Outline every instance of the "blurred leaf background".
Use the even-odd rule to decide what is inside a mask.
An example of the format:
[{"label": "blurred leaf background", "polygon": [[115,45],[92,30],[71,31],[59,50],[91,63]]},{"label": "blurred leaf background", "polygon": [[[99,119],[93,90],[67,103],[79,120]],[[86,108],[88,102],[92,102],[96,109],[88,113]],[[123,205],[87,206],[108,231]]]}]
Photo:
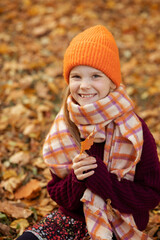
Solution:
[{"label": "blurred leaf background", "polygon": [[[128,93],[136,104],[136,111],[147,123],[156,141],[158,153],[160,157],[160,73],[159,69],[160,61],[160,7],[159,0],[125,0],[121,1],[115,0],[72,0],[68,1],[60,0],[2,0],[0,4],[0,171],[0,239],[15,239],[29,224],[33,224],[58,206],[49,197],[45,188],[50,178],[50,174],[42,159],[42,146],[46,135],[59,109],[65,86],[62,73],[63,65],[63,56],[66,48],[73,37],[81,31],[89,27],[99,24],[106,26],[113,34],[116,40],[120,54],[123,81],[127,86]],[[150,219],[147,230],[152,239],[160,239],[160,205],[150,212]]]}]

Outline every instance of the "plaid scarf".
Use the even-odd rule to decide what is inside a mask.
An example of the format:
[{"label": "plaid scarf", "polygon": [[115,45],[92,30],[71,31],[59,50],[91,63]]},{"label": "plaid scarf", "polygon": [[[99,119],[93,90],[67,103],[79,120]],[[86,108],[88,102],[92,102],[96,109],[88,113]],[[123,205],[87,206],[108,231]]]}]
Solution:
[{"label": "plaid scarf", "polygon": [[[75,123],[79,130],[81,138],[85,138],[90,134],[94,132],[94,141],[105,141],[104,154],[104,162],[108,170],[112,173],[116,174],[119,180],[123,178],[133,181],[135,172],[136,165],[140,159],[143,143],[142,128],[139,120],[133,111],[134,105],[126,93],[124,85],[120,85],[114,92],[112,92],[106,97],[93,103],[82,106],[80,106],[73,101],[71,96],[68,97],[67,101],[70,119]],[[106,202],[98,196],[94,194],[87,188],[81,200],[83,203],[86,222],[89,234],[93,240],[101,240],[112,239],[112,231],[114,231],[118,239],[149,239],[145,234],[138,230],[131,214],[121,214],[118,210],[111,207],[109,198]],[[44,144],[43,151],[44,160],[51,169],[53,173],[62,178],[69,174],[72,168],[72,161],[75,156],[80,153],[80,150],[77,146],[68,129],[64,120],[63,108],[61,109],[54,122]]]}]

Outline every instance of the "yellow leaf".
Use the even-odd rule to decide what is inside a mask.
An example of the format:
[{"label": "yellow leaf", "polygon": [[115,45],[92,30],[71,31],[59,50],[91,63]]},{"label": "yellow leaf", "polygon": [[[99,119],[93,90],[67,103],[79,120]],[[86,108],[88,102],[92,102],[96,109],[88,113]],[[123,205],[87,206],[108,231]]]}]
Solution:
[{"label": "yellow leaf", "polygon": [[19,234],[20,236],[29,225],[28,221],[25,219],[16,219],[18,220],[14,220],[10,225],[11,228],[15,229],[19,229]]},{"label": "yellow leaf", "polygon": [[17,177],[17,174],[15,170],[14,169],[10,169],[8,170],[4,170],[3,173],[3,178],[4,180],[8,179],[12,177]]},{"label": "yellow leaf", "polygon": [[37,212],[37,214],[44,217],[44,216],[52,211],[53,211],[54,207],[54,206],[50,204],[51,205],[43,206],[45,207],[40,207],[36,208]]}]

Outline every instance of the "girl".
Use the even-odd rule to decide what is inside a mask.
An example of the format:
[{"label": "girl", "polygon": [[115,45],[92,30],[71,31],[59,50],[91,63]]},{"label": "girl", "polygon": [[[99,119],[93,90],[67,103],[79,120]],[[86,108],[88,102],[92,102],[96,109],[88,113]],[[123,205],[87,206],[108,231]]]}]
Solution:
[{"label": "girl", "polygon": [[[91,239],[95,240],[122,239],[132,239],[136,240],[143,239],[150,239],[143,231],[146,227],[149,217],[149,210],[154,208],[160,202],[160,166],[157,154],[155,142],[151,134],[143,120],[134,113],[134,106],[127,94],[124,86],[121,82],[121,75],[118,49],[112,34],[103,26],[99,25],[88,29],[76,36],[71,42],[65,53],[64,60],[64,77],[68,85],[67,92],[62,107],[53,124],[44,144],[43,150],[44,160],[51,169],[52,179],[48,184],[47,188],[52,199],[58,203],[59,209],[49,214],[39,223],[28,229],[25,232],[18,240],[33,239],[67,240],[76,239]],[[88,150],[81,152],[81,141],[83,141],[88,137],[94,142]]]}]

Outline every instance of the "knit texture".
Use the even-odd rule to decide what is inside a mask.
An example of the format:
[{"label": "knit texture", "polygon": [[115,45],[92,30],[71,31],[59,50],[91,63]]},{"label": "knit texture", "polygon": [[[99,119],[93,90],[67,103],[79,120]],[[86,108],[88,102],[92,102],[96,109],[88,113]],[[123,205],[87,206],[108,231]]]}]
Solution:
[{"label": "knit texture", "polygon": [[52,173],[52,180],[48,184],[47,188],[50,195],[53,200],[57,202],[61,209],[65,214],[70,216],[81,221],[85,221],[82,202],[79,201],[87,187],[104,199],[110,198],[112,202],[111,205],[115,208],[122,212],[127,213],[131,213],[134,217],[134,219],[139,230],[144,230],[148,222],[149,216],[149,210],[155,208],[158,204],[160,200],[160,166],[156,149],[156,145],[154,140],[148,128],[142,119],[140,119],[142,124],[143,129],[144,141],[142,153],[140,162],[137,165],[134,181],[132,182],[126,179],[119,182],[115,174],[109,173],[103,161],[104,143],[94,143],[90,150],[87,150],[87,152],[90,156],[94,156],[97,160],[98,166],[94,174],[85,181],[78,181],[72,169],[70,173],[65,179],[61,179]]},{"label": "knit texture", "polygon": [[64,58],[64,64],[63,62],[64,70],[63,68],[64,77],[67,83],[69,82],[69,75],[72,68],[79,65],[86,65],[97,69],[101,71],[108,77],[118,86],[120,85],[121,81],[121,75],[119,55],[118,49],[116,43],[112,34],[103,26],[97,25],[86,30],[77,35],[71,42],[65,53]]}]

